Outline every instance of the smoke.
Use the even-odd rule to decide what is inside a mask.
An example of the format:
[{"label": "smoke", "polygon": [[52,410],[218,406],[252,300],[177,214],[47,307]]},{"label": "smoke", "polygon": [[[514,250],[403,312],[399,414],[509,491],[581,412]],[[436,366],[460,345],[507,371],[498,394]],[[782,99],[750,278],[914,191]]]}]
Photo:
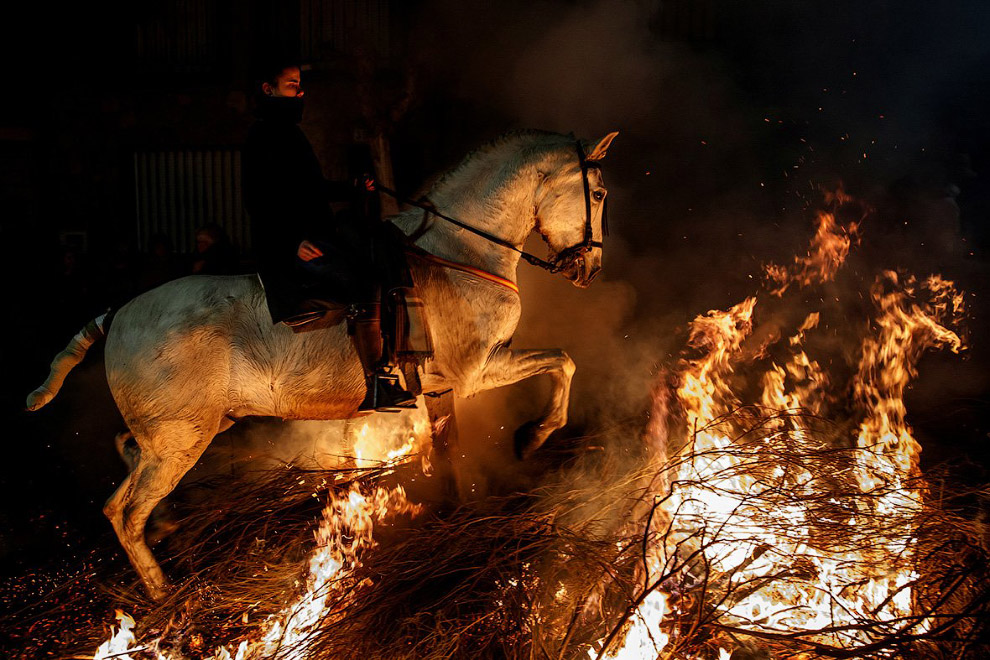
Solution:
[{"label": "smoke", "polygon": [[[848,267],[857,274],[845,281],[869,282],[879,269],[904,267],[922,276],[941,271],[970,291],[982,289],[986,266],[972,257],[974,237],[965,235],[957,195],[976,184],[955,130],[979,127],[945,118],[946,108],[976,94],[967,85],[990,51],[971,26],[986,24],[987,10],[972,2],[949,9],[912,2],[898,8],[851,3],[761,3],[757,6],[713,3],[713,38],[697,40],[681,34],[659,34],[660,19],[679,3],[637,2],[488,2],[440,0],[426,3],[419,14],[412,42],[438,84],[460,104],[448,161],[492,135],[512,127],[543,128],[594,139],[611,130],[621,131],[604,162],[613,236],[606,239],[604,275],[585,291],[523,265],[519,272],[524,312],[513,347],[563,347],[577,362],[570,412],[572,429],[610,428],[621,420],[646,416],[648,394],[657,369],[674,361],[686,322],[709,309],[727,307],[756,291],[764,263],[787,261],[807,248],[822,190],[841,184],[876,209],[863,226],[864,240]],[[495,464],[519,469],[510,458],[514,427],[538,414],[547,396],[546,384],[524,383],[463,402],[459,409],[462,436],[478,491]],[[987,382],[970,362],[964,380],[917,385],[934,402],[978,396]],[[832,291],[854,306],[861,292],[845,288]]]},{"label": "smoke", "polygon": [[[523,265],[518,273],[524,311],[513,347],[562,347],[577,363],[571,401],[571,428],[605,428],[635,417],[645,424],[649,393],[657,368],[675,351],[676,331],[698,311],[699,305],[719,305],[725,296],[724,273],[752,272],[756,264],[720,249],[718,231],[738,221],[708,218],[688,201],[689,189],[708,186],[714,198],[733,197],[735,188],[711,173],[730,170],[718,152],[693,153],[690,164],[681,158],[687,144],[701,145],[702,140],[718,142],[731,160],[744,162],[749,138],[735,109],[735,90],[720,72],[718,61],[683,44],[660,42],[650,28],[656,8],[648,3],[531,3],[433,2],[426,6],[420,20],[434,34],[422,56],[466,105],[484,108],[483,116],[499,115],[491,129],[479,125],[474,139],[512,127],[543,128],[595,140],[611,130],[621,131],[603,165],[610,196],[613,235],[606,239],[604,276],[586,291]],[[536,379],[461,402],[458,415],[473,488],[483,491],[484,474],[501,464],[509,473],[520,468],[512,458],[512,433],[519,424],[538,415],[549,395],[547,384]],[[467,23],[486,26],[482,31],[463,29]],[[528,247],[538,253],[544,248],[535,240]]]},{"label": "smoke", "polygon": [[[562,347],[578,364],[572,391],[571,431],[601,429],[644,416],[656,371],[675,360],[686,322],[709,309],[729,307],[754,291],[763,264],[803,252],[812,231],[812,209],[821,199],[816,187],[843,180],[852,194],[866,199],[879,210],[865,225],[854,268],[907,267],[921,275],[940,270],[972,292],[988,280],[984,261],[970,258],[974,242],[964,243],[967,195],[978,193],[979,151],[968,161],[955,157],[968,132],[985,142],[990,130],[974,133],[984,120],[956,115],[970,101],[974,117],[987,86],[982,75],[990,46],[980,37],[988,9],[972,0],[950,8],[912,0],[899,8],[844,0],[839,2],[693,3],[714,15],[711,39],[660,31],[663,13],[686,3],[647,1],[618,2],[430,0],[414,8],[408,42],[423,79],[423,96],[451,104],[444,139],[431,147],[433,163],[458,161],[470,148],[511,127],[544,128],[595,140],[611,130],[621,131],[603,164],[611,209],[603,275],[586,291],[522,264],[519,273],[524,312],[513,347]],[[464,451],[479,474],[502,464],[508,473],[519,468],[512,457],[512,430],[539,413],[547,396],[546,382],[537,379],[460,402],[459,411]],[[246,455],[276,462],[296,462],[353,451],[353,424],[289,424],[281,426],[247,423],[216,439],[216,448],[239,466]],[[972,359],[965,378],[938,379],[953,398],[979,398],[986,381],[976,373],[985,360]],[[931,397],[933,408],[946,397]]]}]

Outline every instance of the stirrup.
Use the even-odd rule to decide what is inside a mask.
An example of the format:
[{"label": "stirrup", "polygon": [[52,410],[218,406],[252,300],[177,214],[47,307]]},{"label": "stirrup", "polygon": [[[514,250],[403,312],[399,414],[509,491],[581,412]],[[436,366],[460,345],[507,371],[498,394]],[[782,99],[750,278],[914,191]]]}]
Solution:
[{"label": "stirrup", "polygon": [[398,376],[383,372],[377,372],[371,376],[366,397],[359,407],[358,412],[399,412],[403,409],[411,409],[416,408],[416,397],[401,387],[398,380]]}]

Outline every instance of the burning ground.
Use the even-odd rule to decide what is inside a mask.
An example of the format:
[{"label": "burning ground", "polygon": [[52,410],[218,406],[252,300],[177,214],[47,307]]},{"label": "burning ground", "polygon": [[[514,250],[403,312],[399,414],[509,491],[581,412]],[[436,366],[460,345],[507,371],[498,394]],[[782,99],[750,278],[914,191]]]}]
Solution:
[{"label": "burning ground", "polygon": [[963,487],[943,470],[920,470],[920,448],[906,419],[905,394],[927,351],[965,352],[965,295],[946,279],[887,270],[852,272],[844,262],[856,249],[873,210],[840,192],[824,194],[806,253],[766,268],[762,286],[730,308],[705,312],[688,324],[678,356],[664,362],[653,380],[648,416],[561,441],[511,487],[453,508],[436,496],[422,422],[411,416],[396,424],[351,428],[345,441],[355,449],[332,469],[280,467],[199,484],[207,496],[188,500],[177,514],[183,525],[158,548],[179,584],[167,603],[149,605],[122,566],[89,566],[7,620],[6,633],[24,657],[163,658],[556,658],[985,657],[990,599],[989,542],[979,509],[990,490]]}]

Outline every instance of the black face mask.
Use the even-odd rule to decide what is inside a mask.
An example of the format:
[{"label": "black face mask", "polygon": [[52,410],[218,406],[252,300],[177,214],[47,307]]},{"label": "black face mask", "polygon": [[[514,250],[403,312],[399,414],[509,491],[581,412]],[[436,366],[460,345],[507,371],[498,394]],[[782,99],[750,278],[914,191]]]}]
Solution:
[{"label": "black face mask", "polygon": [[293,123],[298,123],[302,120],[304,99],[302,97],[288,97],[262,96],[259,102],[259,113],[260,117],[266,120],[279,121],[285,121]]}]

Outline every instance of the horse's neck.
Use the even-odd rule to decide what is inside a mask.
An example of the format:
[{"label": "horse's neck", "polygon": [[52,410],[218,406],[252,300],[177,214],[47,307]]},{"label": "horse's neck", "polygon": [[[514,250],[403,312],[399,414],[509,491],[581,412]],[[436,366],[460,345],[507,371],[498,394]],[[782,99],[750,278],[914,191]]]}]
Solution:
[{"label": "horse's neck", "polygon": [[[534,226],[535,172],[536,163],[523,159],[519,146],[510,144],[477,154],[439,182],[427,195],[430,202],[442,213],[521,248]],[[407,235],[420,234],[415,242],[417,246],[439,257],[478,268],[515,282],[519,253],[461,228],[441,218],[431,217],[426,231],[422,231],[425,213],[415,208],[392,219]]]}]

